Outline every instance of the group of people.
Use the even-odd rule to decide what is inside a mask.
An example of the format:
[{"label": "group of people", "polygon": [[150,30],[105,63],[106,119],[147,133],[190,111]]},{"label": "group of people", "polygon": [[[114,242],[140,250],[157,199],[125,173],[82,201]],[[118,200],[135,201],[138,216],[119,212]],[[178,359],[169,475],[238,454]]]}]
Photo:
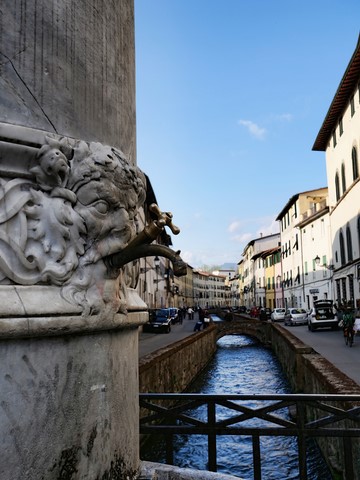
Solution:
[{"label": "group of people", "polygon": [[209,324],[210,323],[210,319],[208,311],[199,307],[198,309],[199,319],[196,323],[194,327],[194,331],[200,331],[202,327],[204,330]]},{"label": "group of people", "polygon": [[199,318],[194,327],[194,331],[199,331],[207,327],[210,322],[209,311],[198,306],[194,308],[190,306],[188,307],[184,307],[178,309],[178,314],[180,323],[182,323],[182,320],[187,318],[190,320],[194,320],[195,311],[198,312]]}]

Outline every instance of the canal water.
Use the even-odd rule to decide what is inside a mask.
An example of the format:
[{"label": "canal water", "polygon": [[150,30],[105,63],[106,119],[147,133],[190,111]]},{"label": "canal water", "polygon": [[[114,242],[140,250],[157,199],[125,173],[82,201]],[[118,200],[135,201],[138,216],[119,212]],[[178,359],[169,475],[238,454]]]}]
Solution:
[{"label": "canal water", "polygon": [[[272,351],[250,337],[242,335],[228,335],[218,341],[218,349],[207,370],[197,378],[189,390],[192,393],[217,394],[281,394],[292,393],[280,365]],[[292,437],[263,437],[261,440],[262,480],[287,480],[299,478],[297,456],[296,439]],[[243,479],[249,480],[253,479],[252,454],[252,443],[250,437],[219,436],[217,440],[217,460],[218,472],[238,476]],[[176,466],[203,470],[207,470],[207,438],[201,435],[185,436],[178,435],[175,441],[174,462]],[[308,480],[331,480],[331,476],[315,444],[311,442],[308,446],[307,466],[308,466]],[[155,437],[148,442],[142,450],[141,459],[155,462],[166,463],[165,456],[165,445],[162,439]]]}]

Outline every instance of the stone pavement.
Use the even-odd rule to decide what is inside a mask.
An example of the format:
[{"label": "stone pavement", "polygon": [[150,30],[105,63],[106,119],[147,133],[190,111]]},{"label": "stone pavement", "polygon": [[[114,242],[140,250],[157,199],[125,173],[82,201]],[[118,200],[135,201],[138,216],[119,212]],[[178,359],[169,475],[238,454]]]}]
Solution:
[{"label": "stone pavement", "polygon": [[305,344],[313,348],[314,350],[325,358],[339,370],[353,380],[360,386],[360,334],[358,333],[355,337],[354,343],[352,347],[347,346],[345,343],[342,330],[319,329],[314,332],[309,331],[307,325],[301,326],[283,327],[299,339]]}]

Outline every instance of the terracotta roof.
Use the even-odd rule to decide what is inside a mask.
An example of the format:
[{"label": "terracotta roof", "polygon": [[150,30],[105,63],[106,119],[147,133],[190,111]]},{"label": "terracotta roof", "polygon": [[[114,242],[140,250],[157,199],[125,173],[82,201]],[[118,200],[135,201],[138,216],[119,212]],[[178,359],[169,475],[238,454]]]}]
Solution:
[{"label": "terracotta roof", "polygon": [[278,246],[276,247],[262,251],[252,256],[251,260],[255,260],[260,257],[264,258],[276,252],[280,251],[280,246]]},{"label": "terracotta roof", "polygon": [[352,95],[358,84],[360,75],[360,35],[359,37],[356,48],[349,63],[334,97],[314,144],[312,150],[317,151],[325,151],[330,137],[339,120],[348,104],[350,96]]}]

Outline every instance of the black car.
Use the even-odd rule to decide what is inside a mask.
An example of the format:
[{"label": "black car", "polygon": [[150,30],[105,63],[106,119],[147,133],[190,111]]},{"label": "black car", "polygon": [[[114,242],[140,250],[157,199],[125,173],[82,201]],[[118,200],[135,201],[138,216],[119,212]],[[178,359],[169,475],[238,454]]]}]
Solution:
[{"label": "black car", "polygon": [[264,320],[265,321],[270,319],[271,317],[271,309],[269,308],[262,308],[261,307],[259,316],[260,320]]},{"label": "black car", "polygon": [[170,333],[171,330],[172,318],[170,311],[166,308],[162,308],[164,309],[159,309],[153,310],[149,312],[149,322],[143,325],[143,332],[166,333]]},{"label": "black car", "polygon": [[238,309],[238,313],[247,313],[247,307],[245,306],[239,306]]},{"label": "black car", "polygon": [[171,308],[168,308],[171,319],[171,323],[174,324],[179,323],[180,321],[179,313],[179,309],[174,307],[169,307]]}]

